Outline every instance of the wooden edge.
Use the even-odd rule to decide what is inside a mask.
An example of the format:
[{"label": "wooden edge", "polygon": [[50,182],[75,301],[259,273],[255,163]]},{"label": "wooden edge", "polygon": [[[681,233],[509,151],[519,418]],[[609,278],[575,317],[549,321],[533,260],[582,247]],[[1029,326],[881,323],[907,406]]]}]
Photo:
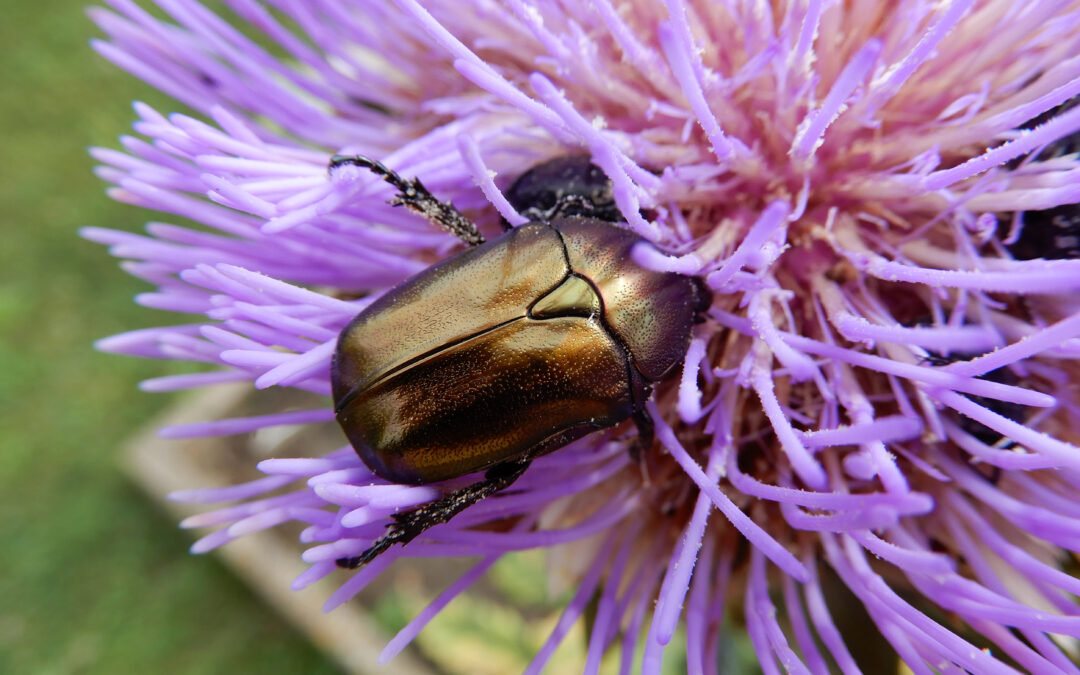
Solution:
[{"label": "wooden edge", "polygon": [[[290,591],[290,583],[308,567],[300,560],[301,544],[293,546],[273,532],[265,531],[247,535],[218,549],[214,553],[276,611],[301,632],[318,648],[342,666],[346,672],[361,675],[435,675],[434,671],[407,649],[395,657],[390,665],[379,666],[377,657],[391,637],[370,618],[360,603],[354,600],[328,613],[323,612],[322,603],[337,586],[331,581],[325,580],[301,591]],[[166,441],[155,434],[161,426],[198,422],[214,419],[232,409],[253,392],[249,383],[208,388],[186,396],[139,432],[127,444],[121,459],[124,471],[160,505],[179,520],[208,509],[200,506],[169,501],[167,494],[178,490],[227,484],[226,480],[190,457],[197,445],[201,450],[220,441],[214,438]]]}]

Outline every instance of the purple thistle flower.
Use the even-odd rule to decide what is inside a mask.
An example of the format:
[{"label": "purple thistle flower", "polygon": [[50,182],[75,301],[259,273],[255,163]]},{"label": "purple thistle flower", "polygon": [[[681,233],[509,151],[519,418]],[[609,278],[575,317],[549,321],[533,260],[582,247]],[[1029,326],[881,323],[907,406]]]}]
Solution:
[{"label": "purple thistle flower", "polygon": [[[560,622],[528,671],[537,672],[590,601],[597,599],[585,670],[594,673],[608,650],[621,652],[624,673],[643,640],[643,672],[658,672],[664,649],[682,623],[691,672],[716,671],[718,632],[726,614],[745,625],[765,673],[860,672],[829,587],[844,587],[911,672],[1078,673],[1080,513],[1080,369],[1080,259],[1024,219],[1054,220],[1064,238],[1078,235],[1080,106],[1069,105],[1080,93],[1080,7],[1076,1],[772,2],[471,0],[229,2],[231,23],[191,0],[158,0],[169,20],[157,19],[129,0],[91,14],[109,38],[94,45],[102,55],[194,109],[200,119],[136,105],[135,136],[122,138],[123,151],[93,150],[114,198],[201,224],[150,223],[145,236],[95,228],[85,230],[158,290],[137,297],[142,305],[201,316],[196,323],[117,335],[98,344],[107,352],[217,364],[215,371],[147,381],[148,391],[185,389],[238,380],[329,395],[329,362],[339,330],[380,293],[457,250],[460,242],[409,212],[388,206],[393,189],[355,166],[326,171],[331,155],[362,153],[424,183],[493,234],[500,216],[521,223],[501,192],[523,171],[551,157],[586,152],[610,178],[625,225],[671,255],[636,250],[640,265],[702,276],[716,296],[677,376],[659,385],[650,404],[659,445],[645,454],[645,473],[628,458],[629,427],[598,432],[538,460],[516,484],[352,574],[328,601],[328,609],[345,602],[400,556],[482,556],[479,563],[403,630],[383,654],[389,660],[453,597],[509,552],[570,542],[580,579]],[[309,568],[294,584],[297,589],[336,572],[335,559],[357,555],[382,533],[393,513],[437,498],[442,486],[397,486],[373,475],[347,445],[320,457],[263,461],[264,478],[246,485],[174,495],[183,501],[240,501],[183,523],[221,528],[193,546],[199,553],[287,520],[303,523]],[[327,408],[165,429],[171,437],[227,434],[333,418]]]}]

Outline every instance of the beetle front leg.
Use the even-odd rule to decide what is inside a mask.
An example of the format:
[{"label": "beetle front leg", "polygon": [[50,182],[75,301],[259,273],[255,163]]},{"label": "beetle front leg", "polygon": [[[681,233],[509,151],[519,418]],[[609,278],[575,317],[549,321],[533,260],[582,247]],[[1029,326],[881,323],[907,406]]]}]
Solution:
[{"label": "beetle front leg", "polygon": [[399,193],[390,203],[396,206],[403,205],[447,230],[471,246],[482,244],[485,240],[474,223],[462,214],[450,202],[443,202],[435,198],[421,182],[418,178],[407,180],[378,161],[361,155],[351,156],[334,155],[329,164],[329,171],[347,165],[369,169],[397,189]]},{"label": "beetle front leg", "polygon": [[388,526],[388,532],[358,556],[335,560],[339,567],[353,569],[369,563],[394,544],[406,544],[431,527],[448,521],[464,509],[509,486],[523,474],[530,464],[530,460],[520,460],[496,465],[487,471],[484,480],[457,490],[440,499],[393,516],[394,523]]}]

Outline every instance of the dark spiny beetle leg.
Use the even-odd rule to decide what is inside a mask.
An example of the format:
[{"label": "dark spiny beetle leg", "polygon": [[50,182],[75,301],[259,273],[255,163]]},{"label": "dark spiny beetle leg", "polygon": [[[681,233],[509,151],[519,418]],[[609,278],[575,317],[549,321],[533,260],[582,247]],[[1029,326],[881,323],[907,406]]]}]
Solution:
[{"label": "dark spiny beetle leg", "polygon": [[329,171],[345,165],[355,166],[369,169],[397,189],[399,193],[390,203],[396,206],[403,205],[445,229],[472,247],[484,243],[485,239],[476,226],[450,203],[437,200],[418,179],[406,180],[380,162],[361,155],[351,156],[334,155],[329,164]]},{"label": "dark spiny beetle leg", "polygon": [[696,296],[694,324],[703,324],[706,320],[706,312],[711,307],[713,299],[713,293],[710,287],[706,283],[702,277],[690,277],[695,286]]},{"label": "dark spiny beetle leg", "polygon": [[353,569],[369,563],[394,544],[406,544],[431,527],[448,521],[464,509],[509,486],[521,476],[529,466],[531,460],[526,459],[497,465],[486,472],[484,480],[462,488],[440,499],[401,513],[393,515],[394,523],[388,527],[388,532],[359,556],[335,560],[338,567]]},{"label": "dark spiny beetle leg", "polygon": [[651,447],[655,438],[655,425],[649,413],[643,408],[634,412],[632,418],[636,425],[638,430],[638,436],[630,443],[628,448],[631,458],[634,463],[641,463],[643,453]]}]

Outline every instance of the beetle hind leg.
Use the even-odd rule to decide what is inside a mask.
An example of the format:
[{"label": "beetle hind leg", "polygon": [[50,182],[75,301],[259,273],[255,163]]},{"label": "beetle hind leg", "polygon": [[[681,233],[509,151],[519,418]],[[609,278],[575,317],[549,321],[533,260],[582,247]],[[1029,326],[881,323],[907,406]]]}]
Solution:
[{"label": "beetle hind leg", "polygon": [[643,408],[633,413],[632,418],[638,430],[638,436],[629,443],[628,450],[632,462],[639,465],[644,473],[644,452],[652,447],[655,437],[655,424],[648,412]]},{"label": "beetle hind leg", "polygon": [[445,229],[471,246],[482,244],[485,240],[474,223],[457,210],[451,203],[440,201],[431,194],[418,178],[407,180],[378,161],[361,155],[352,156],[334,155],[329,164],[329,170],[332,171],[342,166],[355,166],[368,169],[396,188],[399,192],[390,203],[396,206],[403,205]]},{"label": "beetle hind leg", "polygon": [[638,437],[637,441],[641,446],[640,450],[646,450],[652,446],[655,438],[655,424],[651,416],[643,407],[641,410],[635,411],[632,417],[635,424],[638,430]]},{"label": "beetle hind leg", "polygon": [[494,466],[486,472],[484,480],[457,490],[442,498],[407,511],[393,515],[394,522],[387,527],[389,531],[358,556],[338,559],[336,563],[339,567],[353,569],[367,564],[395,544],[406,544],[431,527],[448,521],[464,509],[509,486],[521,476],[529,466],[529,459]]}]

